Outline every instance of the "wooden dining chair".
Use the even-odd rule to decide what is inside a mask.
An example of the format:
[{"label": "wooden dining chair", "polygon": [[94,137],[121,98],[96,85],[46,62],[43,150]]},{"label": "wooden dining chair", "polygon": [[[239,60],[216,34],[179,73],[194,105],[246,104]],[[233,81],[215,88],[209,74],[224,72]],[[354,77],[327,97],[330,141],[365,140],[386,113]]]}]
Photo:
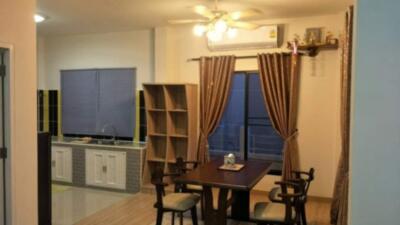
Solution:
[{"label": "wooden dining chair", "polygon": [[[312,167],[308,172],[300,171],[292,171],[292,174],[293,172],[295,178],[293,179],[287,180],[289,181],[297,183],[302,182],[304,182],[304,195],[299,199],[298,210],[300,213],[300,219],[301,225],[307,225],[307,220],[305,207],[307,200],[308,191],[311,183],[314,179],[314,175],[315,171]],[[280,187],[273,187],[269,193],[269,198],[271,202],[283,202],[283,199],[278,195],[282,192]]]},{"label": "wooden dining chair", "polygon": [[180,216],[180,225],[183,225],[183,213],[190,210],[191,211],[192,221],[193,225],[198,225],[197,217],[197,213],[196,206],[200,199],[199,195],[189,193],[177,192],[176,191],[179,191],[179,188],[175,188],[175,193],[166,194],[165,188],[168,184],[164,183],[164,178],[168,176],[171,177],[180,176],[176,173],[172,174],[164,174],[162,168],[158,168],[152,175],[151,183],[156,186],[156,202],[154,206],[157,210],[157,218],[156,225],[162,225],[163,215],[166,212],[172,212],[172,225],[176,224],[175,223],[175,213],[178,213]]},{"label": "wooden dining chair", "polygon": [[[194,185],[188,184],[186,185],[181,185],[182,192],[191,193],[195,193],[199,195],[200,197],[201,217],[203,219],[204,219],[205,207],[204,200],[205,202],[203,191],[203,187],[200,185]],[[177,173],[184,174],[193,170],[197,168],[199,162],[195,161],[184,161],[182,157],[177,157],[176,162]]]},{"label": "wooden dining chair", "polygon": [[286,181],[281,181],[274,184],[280,185],[280,189],[283,191],[277,195],[283,200],[278,202],[260,202],[256,203],[253,214],[252,219],[254,221],[259,225],[298,225],[300,221],[298,207],[299,202],[300,198],[304,195],[304,183],[298,182],[298,183]]}]

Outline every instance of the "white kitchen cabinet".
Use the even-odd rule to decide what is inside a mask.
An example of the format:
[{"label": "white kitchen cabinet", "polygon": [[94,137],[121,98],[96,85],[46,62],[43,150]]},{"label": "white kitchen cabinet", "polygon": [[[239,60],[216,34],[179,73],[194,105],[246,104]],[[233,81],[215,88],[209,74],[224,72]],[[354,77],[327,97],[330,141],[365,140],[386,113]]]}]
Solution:
[{"label": "white kitchen cabinet", "polygon": [[72,148],[70,147],[53,146],[52,149],[52,180],[54,181],[58,181],[72,183]]},{"label": "white kitchen cabinet", "polygon": [[86,149],[86,184],[90,186],[96,186],[117,189],[126,189],[126,152],[110,151],[91,149]]}]

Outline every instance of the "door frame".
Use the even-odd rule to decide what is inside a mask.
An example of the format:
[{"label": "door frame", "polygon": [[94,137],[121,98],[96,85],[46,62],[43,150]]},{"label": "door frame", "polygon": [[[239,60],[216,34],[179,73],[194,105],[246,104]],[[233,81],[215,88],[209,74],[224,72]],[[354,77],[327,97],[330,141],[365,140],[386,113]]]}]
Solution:
[{"label": "door frame", "polygon": [[8,82],[8,96],[5,97],[6,104],[8,103],[6,111],[6,124],[6,131],[8,130],[6,137],[6,142],[8,142],[7,151],[7,157],[5,160],[4,158],[6,179],[5,188],[5,213],[4,220],[6,225],[12,224],[12,218],[16,216],[12,210],[16,197],[16,193],[12,191],[15,184],[15,176],[12,176],[13,171],[15,171],[15,165],[16,165],[13,161],[13,154],[12,150],[15,145],[16,141],[15,129],[11,129],[15,127],[15,115],[10,112],[15,112],[14,106],[15,100],[15,73],[14,69],[15,57],[14,45],[9,43],[0,42],[0,48],[7,49],[8,55],[8,66],[7,70]]}]

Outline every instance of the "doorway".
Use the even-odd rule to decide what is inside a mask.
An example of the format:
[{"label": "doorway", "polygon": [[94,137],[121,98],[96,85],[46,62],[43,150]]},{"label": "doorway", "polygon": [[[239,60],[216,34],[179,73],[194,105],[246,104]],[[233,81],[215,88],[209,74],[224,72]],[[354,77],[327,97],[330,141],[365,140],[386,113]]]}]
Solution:
[{"label": "doorway", "polygon": [[8,86],[9,88],[9,70],[10,54],[9,49],[0,47],[0,225],[5,225],[10,223],[8,216],[11,213],[7,211],[7,198],[9,190],[9,186],[7,182],[9,180],[7,176],[7,152],[9,149],[9,132],[9,123],[8,125],[9,117],[8,119],[9,114],[8,110],[9,108],[8,95],[9,91]]}]

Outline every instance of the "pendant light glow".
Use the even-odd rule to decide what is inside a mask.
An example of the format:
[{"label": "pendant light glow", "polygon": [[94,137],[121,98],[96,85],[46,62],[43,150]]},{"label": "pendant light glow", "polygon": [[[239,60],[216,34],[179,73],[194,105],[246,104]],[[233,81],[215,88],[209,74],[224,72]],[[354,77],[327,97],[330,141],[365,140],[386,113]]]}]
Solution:
[{"label": "pendant light glow", "polygon": [[200,37],[204,35],[204,34],[207,30],[206,26],[205,26],[201,24],[198,24],[194,26],[193,31],[193,32],[195,35]]},{"label": "pendant light glow", "polygon": [[34,20],[36,23],[40,23],[46,20],[45,16],[39,14],[35,14],[34,16]]},{"label": "pendant light glow", "polygon": [[215,30],[220,33],[222,33],[226,32],[227,28],[228,30],[228,26],[227,23],[223,20],[222,19],[218,20],[215,24]]},{"label": "pendant light glow", "polygon": [[227,32],[227,34],[228,38],[232,39],[236,37],[238,32],[239,31],[235,28],[229,28]]},{"label": "pendant light glow", "polygon": [[214,42],[218,42],[222,40],[226,37],[227,38],[232,39],[236,37],[238,33],[238,29],[234,27],[230,27],[229,22],[223,18],[219,19],[211,22],[207,24],[199,23],[201,24],[196,24],[193,28],[193,34],[196,36],[201,37],[205,35],[206,35],[209,41]]},{"label": "pendant light glow", "polygon": [[222,40],[222,33],[218,32],[215,30],[211,30],[207,32],[207,37],[210,41],[215,42],[217,42]]}]

